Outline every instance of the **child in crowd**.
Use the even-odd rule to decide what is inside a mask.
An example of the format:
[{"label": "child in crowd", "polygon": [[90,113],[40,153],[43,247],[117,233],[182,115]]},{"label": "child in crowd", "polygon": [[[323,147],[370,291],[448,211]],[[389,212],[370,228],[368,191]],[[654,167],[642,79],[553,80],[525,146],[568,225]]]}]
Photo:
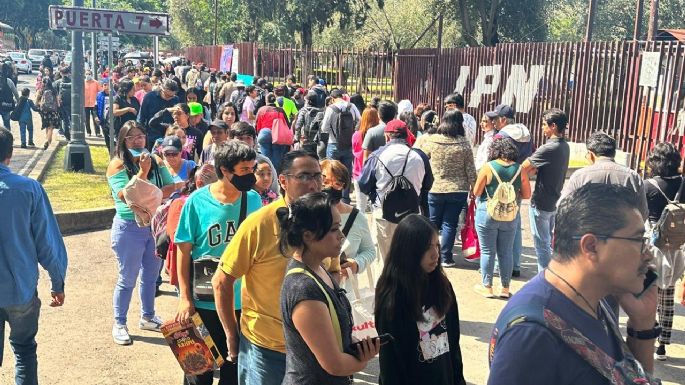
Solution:
[{"label": "child in crowd", "polygon": [[30,91],[28,88],[24,88],[21,92],[21,97],[20,97],[16,108],[18,113],[21,143],[21,148],[27,148],[26,133],[28,130],[28,145],[33,147],[35,145],[33,141],[33,116],[32,111],[41,112],[31,99],[29,99]]},{"label": "child in crowd", "polygon": [[262,200],[262,204],[265,206],[272,202],[278,198],[278,194],[271,189],[272,179],[272,174],[271,167],[265,158],[257,158],[257,167],[255,171],[256,182],[253,188],[259,193]]}]

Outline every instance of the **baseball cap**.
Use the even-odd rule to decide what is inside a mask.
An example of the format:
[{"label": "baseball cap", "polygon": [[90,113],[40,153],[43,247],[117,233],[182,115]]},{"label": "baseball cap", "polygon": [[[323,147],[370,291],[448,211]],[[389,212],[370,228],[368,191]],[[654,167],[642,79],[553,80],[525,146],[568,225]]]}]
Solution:
[{"label": "baseball cap", "polygon": [[202,115],[204,114],[204,110],[201,104],[196,102],[191,102],[187,104],[190,110],[190,116]]},{"label": "baseball cap", "polygon": [[343,94],[343,91],[339,89],[336,89],[332,91],[330,95],[331,97],[336,99],[338,98],[342,98]]},{"label": "baseball cap", "polygon": [[162,145],[162,152],[172,152],[176,153],[180,152],[182,148],[182,144],[181,140],[178,136],[172,135],[173,136],[168,136],[164,138],[161,147]]},{"label": "baseball cap", "polygon": [[513,107],[505,104],[497,105],[493,111],[486,112],[486,116],[490,118],[505,117],[511,119],[513,119],[515,115],[515,111]]},{"label": "baseball cap", "polygon": [[384,131],[386,133],[399,133],[406,132],[407,130],[406,123],[401,120],[397,119],[392,120],[386,124]]},{"label": "baseball cap", "polygon": [[209,126],[210,131],[212,127],[215,127],[223,130],[227,130],[229,129],[227,124],[226,123],[226,122],[221,119],[215,119],[214,122],[213,120]]}]

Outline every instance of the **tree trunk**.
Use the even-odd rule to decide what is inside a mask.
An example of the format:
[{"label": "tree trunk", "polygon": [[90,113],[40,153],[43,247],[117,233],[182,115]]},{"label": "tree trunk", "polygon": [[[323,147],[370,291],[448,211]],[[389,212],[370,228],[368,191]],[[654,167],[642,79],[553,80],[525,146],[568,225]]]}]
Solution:
[{"label": "tree trunk", "polygon": [[499,42],[498,31],[498,19],[501,9],[500,11],[501,0],[491,0],[489,9],[486,9],[487,5],[484,1],[479,1],[479,11],[481,19],[482,39],[483,46],[494,46]]},{"label": "tree trunk", "polygon": [[457,0],[458,11],[461,21],[461,32],[462,37],[469,46],[480,46],[475,36],[475,32],[467,7],[466,0]]},{"label": "tree trunk", "polygon": [[301,40],[301,44],[305,47],[311,47],[313,43],[312,28],[312,24],[310,20],[307,20],[301,24],[301,34],[300,36]]}]

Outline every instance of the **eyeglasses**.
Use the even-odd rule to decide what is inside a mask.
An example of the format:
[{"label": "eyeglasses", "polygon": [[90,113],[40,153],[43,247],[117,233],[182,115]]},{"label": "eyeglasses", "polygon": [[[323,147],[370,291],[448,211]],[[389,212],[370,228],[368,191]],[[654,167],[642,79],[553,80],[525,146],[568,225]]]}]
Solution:
[{"label": "eyeglasses", "polygon": [[143,134],[139,134],[141,135],[127,136],[126,135],[125,140],[130,142],[144,139],[147,137]]},{"label": "eyeglasses", "polygon": [[320,173],[303,173],[295,175],[296,174],[285,174],[286,176],[291,177],[295,179],[300,182],[306,182],[315,181],[319,183],[322,183],[323,179],[322,173],[318,172]]},{"label": "eyeglasses", "polygon": [[165,152],[163,153],[164,157],[176,157],[180,155],[180,153],[178,152]]},{"label": "eyeglasses", "polygon": [[[641,243],[641,254],[644,254],[648,249],[650,245],[650,237],[623,237],[606,235],[592,234],[597,238],[601,240],[605,241],[609,239],[628,240],[628,241],[637,242]],[[582,237],[582,235],[572,236],[572,240],[580,240]]]}]

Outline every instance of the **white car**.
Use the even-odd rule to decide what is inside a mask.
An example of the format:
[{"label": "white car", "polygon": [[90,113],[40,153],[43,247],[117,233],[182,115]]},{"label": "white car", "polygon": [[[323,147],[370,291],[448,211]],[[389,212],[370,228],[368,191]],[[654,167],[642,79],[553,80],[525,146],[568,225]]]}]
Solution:
[{"label": "white car", "polygon": [[9,52],[8,54],[14,62],[18,72],[22,72],[28,74],[32,74],[32,64],[24,52]]}]

